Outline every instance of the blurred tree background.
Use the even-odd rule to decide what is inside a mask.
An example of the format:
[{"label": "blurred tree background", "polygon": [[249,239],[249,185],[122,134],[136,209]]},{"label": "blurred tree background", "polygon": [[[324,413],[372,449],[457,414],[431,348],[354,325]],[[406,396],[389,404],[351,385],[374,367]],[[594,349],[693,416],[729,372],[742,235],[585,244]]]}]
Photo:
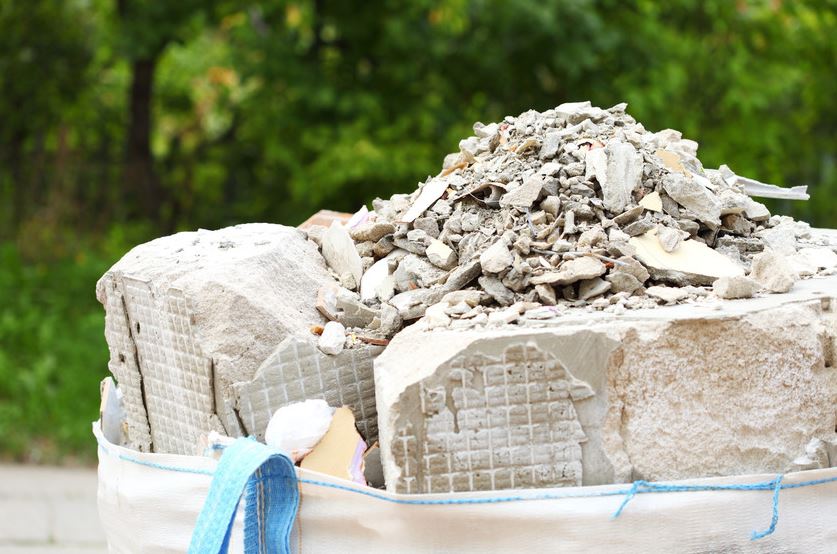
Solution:
[{"label": "blurred tree background", "polygon": [[837,3],[833,0],[667,0],[432,0],[351,2],[319,0],[4,0],[0,10],[0,457],[32,461],[91,460],[95,452],[88,424],[97,414],[99,381],[107,372],[102,310],[94,298],[95,280],[132,245],[174,231],[258,221],[296,224],[320,207],[351,211],[375,197],[413,190],[417,182],[439,171],[443,155],[454,150],[476,120],[488,122],[532,108],[543,110],[565,101],[589,99],[603,108],[627,100],[630,113],[652,130],[671,127],[700,142],[700,157],[708,168],[725,162],[740,174],[785,186],[809,184],[812,202],[772,204],[774,210],[808,220],[819,226],[837,226],[837,40]]}]

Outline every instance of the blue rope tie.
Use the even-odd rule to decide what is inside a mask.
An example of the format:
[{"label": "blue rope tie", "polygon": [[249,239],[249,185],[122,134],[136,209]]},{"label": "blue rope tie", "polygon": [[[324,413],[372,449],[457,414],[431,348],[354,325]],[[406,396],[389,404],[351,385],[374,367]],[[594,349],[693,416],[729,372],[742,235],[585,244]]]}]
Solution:
[{"label": "blue rope tie", "polygon": [[635,481],[625,496],[622,502],[618,508],[611,517],[611,519],[615,519],[619,517],[624,509],[627,505],[635,496],[639,491],[640,487],[649,484],[645,481],[639,480],[640,481]]},{"label": "blue rope tie", "polygon": [[642,480],[635,481],[625,493],[625,497],[610,519],[615,519],[619,517],[629,502],[639,493],[687,492],[704,491],[721,491],[725,490],[736,491],[746,491],[773,490],[771,523],[765,531],[752,531],[750,540],[757,540],[772,534],[775,530],[779,516],[778,512],[779,494],[782,488],[794,488],[799,485],[782,485],[784,475],[779,475],[770,481],[750,484],[726,485],[671,485],[649,482]]},{"label": "blue rope tie", "polygon": [[774,481],[772,516],[770,525],[766,530],[761,532],[753,531],[751,534],[751,540],[757,540],[773,533],[777,524],[779,515],[778,512],[779,494],[781,490],[782,486],[783,475],[778,475]]}]

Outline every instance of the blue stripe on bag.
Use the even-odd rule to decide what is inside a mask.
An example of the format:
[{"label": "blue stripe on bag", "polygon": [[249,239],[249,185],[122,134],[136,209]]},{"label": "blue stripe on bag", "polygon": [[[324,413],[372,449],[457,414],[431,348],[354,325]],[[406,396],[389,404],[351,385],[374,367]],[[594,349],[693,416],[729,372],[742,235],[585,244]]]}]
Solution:
[{"label": "blue stripe on bag", "polygon": [[215,471],[208,495],[195,527],[189,547],[189,554],[222,554],[227,552],[236,512],[243,493],[245,498],[244,550],[246,554],[290,554],[290,536],[299,505],[299,492],[294,465],[288,457],[252,439],[240,438],[226,448]]}]

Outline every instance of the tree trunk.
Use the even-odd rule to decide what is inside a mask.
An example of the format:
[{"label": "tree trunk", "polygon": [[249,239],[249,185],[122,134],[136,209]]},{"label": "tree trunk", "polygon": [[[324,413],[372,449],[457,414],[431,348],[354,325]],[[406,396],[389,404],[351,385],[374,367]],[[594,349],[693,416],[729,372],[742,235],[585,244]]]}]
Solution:
[{"label": "tree trunk", "polygon": [[159,180],[155,172],[151,147],[151,129],[152,121],[151,106],[156,58],[134,60],[132,64],[132,81],[129,100],[130,117],[127,132],[126,161],[124,181],[128,196],[141,215],[153,221],[159,221],[163,200],[163,195]]}]

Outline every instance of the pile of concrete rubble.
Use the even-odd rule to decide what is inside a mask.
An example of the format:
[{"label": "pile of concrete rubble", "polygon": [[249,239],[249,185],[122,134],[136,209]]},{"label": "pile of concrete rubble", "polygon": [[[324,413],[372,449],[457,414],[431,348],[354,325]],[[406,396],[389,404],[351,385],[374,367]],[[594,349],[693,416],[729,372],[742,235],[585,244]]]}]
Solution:
[{"label": "pile of concrete rubble", "polygon": [[[461,327],[553,317],[574,308],[622,313],[626,309],[648,307],[658,302],[672,303],[708,294],[697,286],[715,284],[715,293],[722,298],[748,298],[761,289],[785,293],[799,274],[813,274],[833,260],[833,252],[811,237],[808,226],[784,217],[772,217],[766,207],[747,195],[747,185],[764,195],[788,196],[788,191],[736,176],[728,167],[706,171],[696,156],[697,144],[671,129],[651,134],[625,112],[624,103],[605,110],[582,103],[564,104],[541,114],[533,110],[491,125],[475,124],[475,136],[460,141],[460,152],[446,156],[442,171],[422,184],[414,193],[373,201],[374,212],[356,214],[346,228],[313,226],[308,231],[344,288],[323,292],[320,308],[332,320],[340,319],[333,298],[357,299],[370,308],[365,317],[347,321],[367,328],[372,322],[380,337],[391,337],[402,325],[426,314],[428,325]],[[790,192],[790,197],[807,198],[803,189]]]},{"label": "pile of concrete rubble", "polygon": [[[273,436],[316,417],[320,434],[288,447],[323,463],[339,453],[353,464],[347,478],[363,481],[360,459],[380,468],[390,490],[414,493],[593,484],[822,467],[837,463],[837,371],[833,370],[837,341],[837,235],[771,213],[751,195],[807,200],[804,188],[784,189],[735,175],[729,168],[704,169],[697,157],[697,144],[672,129],[651,133],[625,113],[624,103],[603,111],[582,101],[474,127],[475,136],[460,141],[460,152],[446,156],[442,170],[411,194],[397,194],[353,215],[325,214],[295,229],[265,223],[178,234],[136,247],[106,273],[96,287],[105,308],[111,371],[118,380],[124,423],[115,441],[145,452],[202,453],[209,435],[264,437],[274,415]],[[380,445],[378,463],[362,453],[377,441]],[[339,430],[356,426],[360,434],[348,437]]]}]

